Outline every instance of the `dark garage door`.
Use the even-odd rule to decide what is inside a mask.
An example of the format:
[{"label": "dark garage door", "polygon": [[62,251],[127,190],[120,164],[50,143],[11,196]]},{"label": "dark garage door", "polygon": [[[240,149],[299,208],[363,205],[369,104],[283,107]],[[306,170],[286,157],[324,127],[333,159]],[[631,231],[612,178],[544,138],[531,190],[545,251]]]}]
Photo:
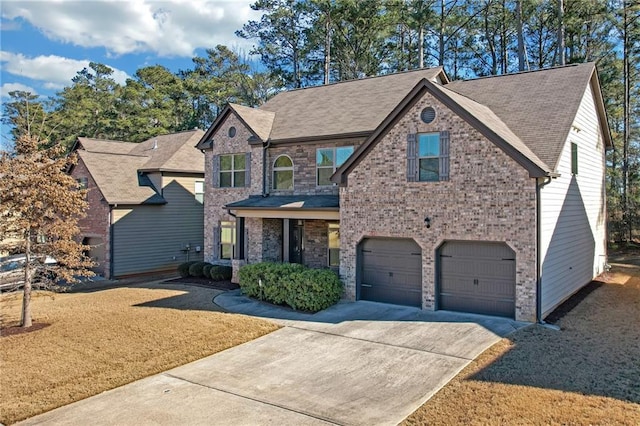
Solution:
[{"label": "dark garage door", "polygon": [[479,242],[446,242],[439,251],[440,260],[439,309],[511,317],[515,316],[515,254],[505,243]]},{"label": "dark garage door", "polygon": [[359,298],[365,300],[421,307],[422,293],[422,259],[420,247],[412,239],[390,239],[370,238],[362,241],[360,245],[359,258]]}]

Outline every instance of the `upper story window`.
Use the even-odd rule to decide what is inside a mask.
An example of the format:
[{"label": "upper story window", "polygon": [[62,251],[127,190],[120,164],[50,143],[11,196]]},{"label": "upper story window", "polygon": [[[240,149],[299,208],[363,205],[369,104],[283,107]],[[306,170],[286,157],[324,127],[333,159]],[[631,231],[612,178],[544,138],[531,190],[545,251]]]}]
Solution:
[{"label": "upper story window", "polygon": [[233,188],[246,187],[250,186],[250,153],[234,154],[216,155],[213,159],[213,186],[223,188]]},{"label": "upper story window", "polygon": [[571,172],[574,176],[578,174],[578,148],[577,144],[572,142],[571,145]]},{"label": "upper story window", "polygon": [[204,200],[204,181],[200,180],[196,181],[195,180],[194,189],[195,197],[196,201],[197,201],[202,204]]},{"label": "upper story window", "polygon": [[293,175],[294,169],[292,159],[286,155],[281,155],[274,160],[273,171],[273,190],[293,190],[294,186]]},{"label": "upper story window", "polygon": [[229,138],[234,138],[236,134],[236,128],[233,126],[231,126],[228,130],[228,134]]},{"label": "upper story window", "polygon": [[444,131],[437,133],[413,134],[408,134],[407,155],[407,181],[423,181],[428,182],[449,180],[449,131]]},{"label": "upper story window", "polygon": [[347,160],[354,150],[354,146],[345,146],[347,147],[324,148],[317,149],[316,159],[317,177],[317,186],[325,186],[332,185],[330,178],[336,170],[339,167]]},{"label": "upper story window", "polygon": [[88,187],[88,178],[86,177],[80,177],[75,180],[78,182],[78,188],[81,189],[87,189]]}]

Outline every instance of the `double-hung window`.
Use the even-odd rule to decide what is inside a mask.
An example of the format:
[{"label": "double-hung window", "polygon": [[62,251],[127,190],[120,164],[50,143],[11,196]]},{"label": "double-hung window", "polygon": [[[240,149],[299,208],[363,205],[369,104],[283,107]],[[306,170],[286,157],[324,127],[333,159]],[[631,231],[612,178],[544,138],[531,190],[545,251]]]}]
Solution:
[{"label": "double-hung window", "polygon": [[407,180],[412,181],[435,182],[440,181],[449,180],[449,131],[442,131],[444,132],[417,134],[409,134],[407,148]]},{"label": "double-hung window", "polygon": [[200,180],[196,180],[194,185],[194,189],[195,197],[196,201],[197,201],[202,204],[204,201],[204,181]]},{"label": "double-hung window", "polygon": [[347,160],[354,150],[354,146],[345,146],[347,147],[324,148],[317,149],[316,159],[317,179],[317,186],[325,186],[332,185],[330,178],[336,170],[339,167]]},{"label": "double-hung window", "polygon": [[220,188],[235,188],[246,187],[250,185],[250,153],[241,153],[237,154],[229,154],[217,155],[213,157],[213,186]]}]

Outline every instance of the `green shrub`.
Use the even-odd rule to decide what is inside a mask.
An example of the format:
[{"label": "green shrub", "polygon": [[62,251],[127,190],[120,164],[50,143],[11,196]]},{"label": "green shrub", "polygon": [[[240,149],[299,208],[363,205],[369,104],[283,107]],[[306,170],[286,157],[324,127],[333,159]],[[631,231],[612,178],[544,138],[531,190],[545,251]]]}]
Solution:
[{"label": "green shrub", "polygon": [[203,277],[203,269],[207,264],[207,262],[203,262],[199,261],[200,262],[194,262],[189,268],[189,272],[190,276],[200,278],[198,277]]},{"label": "green shrub", "polygon": [[209,277],[215,281],[219,281],[230,280],[232,276],[232,267],[223,265],[213,265],[209,272]]},{"label": "green shrub", "polygon": [[185,278],[190,276],[189,270],[190,266],[197,262],[195,261],[189,261],[183,263],[178,266],[177,270],[180,276],[184,278]]},{"label": "green shrub", "polygon": [[343,285],[335,272],[328,269],[311,269],[298,264],[264,262],[243,266],[239,272],[240,287],[245,295],[277,304],[286,304],[294,309],[315,312],[325,309],[338,302],[343,292]]},{"label": "green shrub", "polygon": [[205,278],[209,278],[210,276],[210,272],[211,268],[215,265],[208,263],[203,267],[202,272],[202,276]]}]

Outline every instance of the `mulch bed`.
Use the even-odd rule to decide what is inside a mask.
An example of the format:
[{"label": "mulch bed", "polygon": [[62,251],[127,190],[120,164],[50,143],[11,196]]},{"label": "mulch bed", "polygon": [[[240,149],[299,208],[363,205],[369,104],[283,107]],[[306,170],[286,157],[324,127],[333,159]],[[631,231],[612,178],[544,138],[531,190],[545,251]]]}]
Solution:
[{"label": "mulch bed", "polygon": [[47,327],[51,324],[47,323],[32,323],[32,326],[26,328],[18,326],[12,326],[0,329],[0,337],[4,337],[26,333],[36,331]]},{"label": "mulch bed", "polygon": [[194,285],[221,290],[234,290],[240,287],[236,284],[232,283],[230,280],[220,281],[214,281],[210,279],[202,278],[188,277],[184,278],[180,278],[172,279],[163,281],[166,283],[177,283]]}]

